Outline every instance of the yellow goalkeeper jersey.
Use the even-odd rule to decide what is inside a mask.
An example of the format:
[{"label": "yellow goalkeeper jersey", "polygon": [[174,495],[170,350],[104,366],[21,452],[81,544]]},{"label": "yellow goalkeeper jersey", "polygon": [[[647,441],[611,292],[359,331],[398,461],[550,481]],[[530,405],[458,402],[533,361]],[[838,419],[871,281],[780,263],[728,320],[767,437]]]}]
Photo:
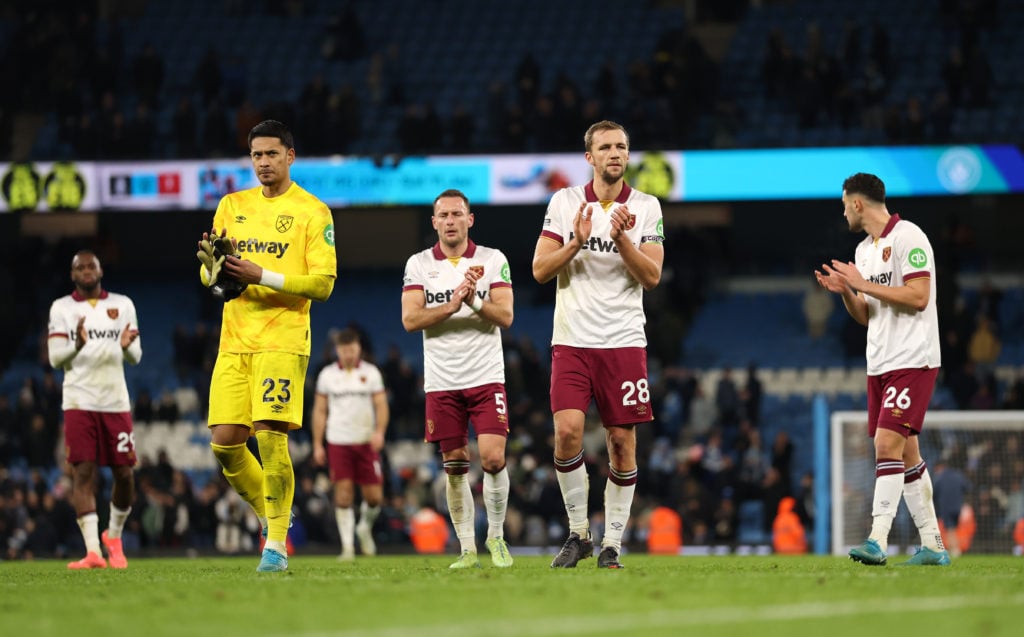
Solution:
[{"label": "yellow goalkeeper jersey", "polygon": [[[325,204],[294,182],[285,193],[275,198],[266,198],[259,187],[233,193],[222,198],[214,216],[213,229],[218,233],[225,229],[229,237],[237,241],[240,256],[264,268],[287,276],[317,274],[335,277],[337,267],[332,213]],[[223,352],[244,353],[273,351],[310,355],[310,300],[259,285],[249,285],[240,297],[224,304],[219,350]]]}]

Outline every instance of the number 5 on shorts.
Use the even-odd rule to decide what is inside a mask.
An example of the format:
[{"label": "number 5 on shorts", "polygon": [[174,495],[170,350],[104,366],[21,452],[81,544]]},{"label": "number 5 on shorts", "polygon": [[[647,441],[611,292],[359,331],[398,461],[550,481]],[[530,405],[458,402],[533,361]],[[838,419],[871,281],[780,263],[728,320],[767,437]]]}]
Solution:
[{"label": "number 5 on shorts", "polygon": [[500,392],[496,392],[494,395],[496,406],[496,412],[502,415],[506,414],[507,410],[505,402],[505,396]]}]

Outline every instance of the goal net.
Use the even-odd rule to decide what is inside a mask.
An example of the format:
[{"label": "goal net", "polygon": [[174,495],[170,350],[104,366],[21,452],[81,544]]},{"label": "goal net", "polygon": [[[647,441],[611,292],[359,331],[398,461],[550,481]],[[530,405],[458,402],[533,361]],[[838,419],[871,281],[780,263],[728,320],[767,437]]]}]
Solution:
[{"label": "goal net", "polygon": [[[1024,411],[935,411],[927,414],[920,440],[921,451],[934,483],[940,463],[960,471],[969,483],[960,518],[961,526],[959,537],[968,537],[967,552],[1009,554],[1014,551],[1014,528],[1024,514]],[[874,443],[867,435],[867,412],[842,411],[831,414],[831,542],[833,555],[844,555],[853,546],[863,541],[870,531],[874,483]],[[919,534],[902,500],[889,537],[889,552],[906,552],[919,546]]]}]

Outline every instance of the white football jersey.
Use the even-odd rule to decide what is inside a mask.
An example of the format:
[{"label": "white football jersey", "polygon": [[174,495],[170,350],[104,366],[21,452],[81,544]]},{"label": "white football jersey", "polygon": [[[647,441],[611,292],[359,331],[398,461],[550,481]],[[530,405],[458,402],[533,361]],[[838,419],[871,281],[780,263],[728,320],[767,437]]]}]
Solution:
[{"label": "white football jersey", "polygon": [[868,236],[857,246],[855,259],[858,270],[865,279],[891,287],[900,287],[910,280],[922,277],[930,278],[930,295],[927,307],[920,311],[883,302],[869,294],[862,295],[868,303],[867,374],[872,376],[899,369],[938,368],[941,362],[936,300],[935,262],[932,247],[926,235],[918,226],[893,214],[877,241]]},{"label": "white football jersey", "polygon": [[66,339],[73,344],[77,339],[77,324],[81,317],[85,316],[86,344],[62,367],[65,373],[63,383],[63,409],[118,413],[130,411],[130,402],[123,367],[124,362],[137,363],[141,358],[141,337],[137,337],[125,353],[120,346],[121,332],[127,327],[137,331],[138,325],[135,306],[127,296],[104,291],[98,300],[85,299],[76,293],[59,298],[51,305],[48,328],[48,342],[55,344],[54,339]]},{"label": "white football jersey", "polygon": [[347,370],[337,363],[325,367],[318,376],[316,383],[316,393],[327,396],[328,402],[328,415],[326,425],[326,441],[331,444],[362,444],[368,442],[376,428],[376,421],[373,396],[385,390],[381,373],[377,367],[365,361],[361,361],[354,369]]},{"label": "white football jersey", "polygon": [[589,348],[645,347],[647,343],[644,328],[646,320],[643,308],[643,287],[628,271],[610,236],[611,226],[609,211],[615,206],[625,204],[629,207],[632,223],[626,234],[636,247],[646,243],[663,243],[664,239],[661,205],[657,198],[624,185],[618,198],[605,210],[599,202],[591,184],[561,189],[550,200],[541,235],[563,245],[574,236],[573,221],[582,201],[589,202],[593,223],[590,239],[558,275],[552,340],[552,344]]},{"label": "white football jersey", "polygon": [[[424,388],[425,392],[465,389],[492,383],[505,383],[501,332],[497,326],[479,316],[464,303],[459,311],[439,324],[423,330],[424,358]],[[477,245],[470,240],[466,251],[455,264],[444,255],[438,244],[409,258],[405,270],[403,291],[421,290],[425,293],[426,307],[436,307],[448,303],[455,288],[464,280],[466,271],[471,267],[483,268],[482,274],[477,284],[477,296],[488,301],[491,289],[511,286],[510,269],[505,255],[498,250]]]}]

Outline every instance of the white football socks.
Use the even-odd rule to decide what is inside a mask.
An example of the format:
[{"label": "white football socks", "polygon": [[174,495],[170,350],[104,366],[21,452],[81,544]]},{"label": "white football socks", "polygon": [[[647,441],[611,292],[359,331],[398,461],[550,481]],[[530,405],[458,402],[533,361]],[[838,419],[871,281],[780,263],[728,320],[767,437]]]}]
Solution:
[{"label": "white football socks", "polygon": [[497,537],[503,537],[503,531],[506,515],[510,484],[507,467],[503,467],[500,471],[494,474],[484,472],[483,479],[483,496],[488,522],[487,540]]}]

